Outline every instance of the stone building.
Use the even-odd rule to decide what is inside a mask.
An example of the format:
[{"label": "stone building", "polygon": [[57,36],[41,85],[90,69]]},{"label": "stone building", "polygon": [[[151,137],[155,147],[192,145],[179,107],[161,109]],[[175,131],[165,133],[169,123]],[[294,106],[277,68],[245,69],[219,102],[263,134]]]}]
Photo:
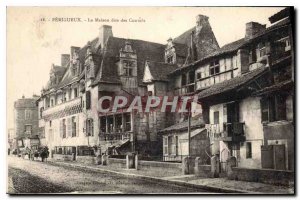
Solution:
[{"label": "stone building", "polygon": [[293,115],[294,101],[294,55],[291,17],[292,11],[287,8],[270,17],[271,26],[267,27],[256,22],[250,22],[246,24],[245,37],[241,39],[225,45],[204,57],[173,71],[169,76],[173,78],[175,85],[174,90],[180,94],[189,93],[197,95],[203,110],[203,117],[211,142],[211,155],[219,155],[222,169],[226,171],[226,160],[231,156],[237,157],[237,166],[248,168],[270,168],[284,170],[294,170],[294,119]]},{"label": "stone building", "polygon": [[[94,154],[93,147],[99,148],[102,154],[125,154],[130,152],[178,159],[186,153],[187,115],[183,113],[165,113],[154,111],[147,113],[133,111],[128,113],[127,108],[135,96],[197,96],[198,102],[191,105],[200,108],[202,114],[193,118],[192,149],[196,156],[201,154],[203,160],[207,160],[210,156],[218,154],[220,158],[222,169],[226,170],[225,163],[228,157],[235,156],[240,167],[260,168],[293,169],[294,120],[293,115],[294,93],[292,31],[289,8],[270,17],[271,27],[254,22],[247,23],[244,38],[225,45],[220,48],[215,37],[207,16],[200,15],[196,17],[196,25],[176,38],[168,40],[166,45],[140,40],[113,37],[112,27],[105,25],[100,28],[98,37],[90,41],[83,48],[71,47],[70,54],[63,54],[60,66],[53,65],[50,74],[50,79],[39,99],[39,128],[45,132],[45,142],[50,148],[52,155],[60,154],[81,156]],[[114,112],[112,106],[115,96],[124,96],[131,101]],[[98,102],[102,96],[110,96],[112,101],[102,101],[102,106],[110,112],[100,112]],[[179,145],[183,153],[178,154]],[[180,138],[185,142],[181,145]],[[201,140],[201,145],[196,145]]]},{"label": "stone building", "polygon": [[[158,112],[145,113],[137,112],[125,112],[125,107],[114,112],[102,113],[98,111],[98,100],[105,95],[113,98],[118,95],[132,100],[134,96],[163,95],[173,95],[172,83],[168,76],[173,71],[179,68],[185,63],[189,63],[210,53],[219,47],[208,21],[208,17],[199,15],[196,20],[196,26],[173,40],[168,40],[168,45],[139,40],[119,38],[113,36],[112,26],[103,25],[100,29],[98,37],[90,41],[83,48],[71,47],[70,54],[63,54],[60,66],[53,65],[50,74],[50,80],[42,92],[41,97],[38,101],[39,105],[39,125],[41,130],[45,130],[45,145],[49,146],[53,154],[70,154],[74,153],[79,156],[85,154],[92,154],[91,147],[98,146],[102,153],[113,154],[123,154],[127,152],[134,152],[156,155],[162,154],[161,138],[157,135],[158,131],[171,125],[180,120],[181,116],[175,117],[171,114]],[[106,105],[111,109],[111,105]]]},{"label": "stone building", "polygon": [[19,99],[14,102],[14,121],[15,129],[14,127],[15,132],[14,137],[15,142],[13,142],[16,146],[13,148],[20,148],[25,147],[25,140],[29,141],[30,142],[34,138],[38,138],[39,134],[38,113],[38,107],[36,102],[39,97],[35,95],[32,96],[34,97],[26,98],[23,95],[21,99]]}]

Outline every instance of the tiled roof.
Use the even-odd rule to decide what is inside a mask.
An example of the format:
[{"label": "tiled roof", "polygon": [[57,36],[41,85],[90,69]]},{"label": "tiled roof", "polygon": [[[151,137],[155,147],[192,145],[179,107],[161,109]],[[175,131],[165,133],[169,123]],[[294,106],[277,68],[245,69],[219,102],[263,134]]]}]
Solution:
[{"label": "tiled roof", "polygon": [[[166,128],[159,131],[160,133],[164,133],[174,131],[186,131],[188,128],[188,122],[187,120],[179,123],[178,123]],[[201,116],[200,118],[199,116],[197,117],[193,117],[191,120],[191,130],[193,130],[199,128],[203,128],[205,125],[203,120]]]},{"label": "tiled roof", "polygon": [[148,64],[149,69],[154,81],[168,81],[168,79],[167,75],[171,72],[178,68],[179,67],[175,64],[171,64],[159,62],[147,61],[147,66]]},{"label": "tiled roof", "polygon": [[294,82],[291,80],[286,80],[288,81],[284,81],[273,85],[268,87],[266,87],[258,91],[254,92],[254,95],[259,95],[261,94],[273,92],[278,92],[276,91],[281,90],[283,89],[287,91],[294,85]]},{"label": "tiled roof", "polygon": [[194,27],[190,29],[185,32],[179,36],[173,39],[173,43],[175,43],[186,44],[187,45],[191,43],[191,36],[192,32],[196,30],[196,27]]},{"label": "tiled roof", "polygon": [[188,47],[189,49],[188,45],[184,44],[178,43],[173,42],[175,50],[177,56],[184,57],[186,57],[188,53]]},{"label": "tiled roof", "polygon": [[[59,83],[55,85],[51,86],[49,85],[50,81],[48,83],[45,89],[48,90],[54,88],[52,89],[57,89],[65,86],[81,79],[84,75],[84,69],[79,76],[73,76],[71,75],[70,66],[70,62],[68,62],[66,66],[61,66],[63,67],[58,66],[54,66],[53,69],[54,70],[63,75],[63,76]],[[96,38],[81,48],[79,50],[78,54],[81,65],[84,66],[85,59],[88,47],[89,45],[90,47],[92,52],[95,53],[99,53],[98,50],[97,41],[98,43],[98,38]],[[100,60],[100,57],[95,54],[93,56],[93,60],[95,64],[95,71],[98,72]],[[48,92],[44,93],[47,94],[47,93]]]},{"label": "tiled roof", "polygon": [[133,50],[137,53],[137,66],[138,84],[142,84],[142,80],[144,71],[145,63],[146,60],[151,60],[159,62],[164,62],[164,55],[165,45],[146,41],[140,40],[128,39],[113,37],[109,37],[106,44],[105,51],[101,65],[100,69],[95,80],[95,82],[121,83],[120,82],[117,71],[117,67],[115,63],[119,60],[120,49],[124,47],[126,40],[130,42]]},{"label": "tiled roof", "polygon": [[266,67],[261,67],[259,68],[241,75],[236,77],[211,86],[209,88],[202,91],[198,93],[198,97],[200,100],[206,97],[212,96],[216,94],[218,94],[232,90],[237,88],[241,86],[251,80],[267,71],[269,69]]}]

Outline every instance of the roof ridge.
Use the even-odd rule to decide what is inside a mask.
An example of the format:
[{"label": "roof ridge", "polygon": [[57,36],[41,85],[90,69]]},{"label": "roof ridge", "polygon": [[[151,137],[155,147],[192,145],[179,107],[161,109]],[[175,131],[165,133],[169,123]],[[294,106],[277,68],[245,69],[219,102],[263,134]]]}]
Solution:
[{"label": "roof ridge", "polygon": [[155,44],[161,45],[164,46],[166,45],[161,43],[149,41],[140,39],[134,39],[128,38],[124,38],[112,36],[108,38],[112,38],[121,39],[128,40],[137,41],[150,43]]}]

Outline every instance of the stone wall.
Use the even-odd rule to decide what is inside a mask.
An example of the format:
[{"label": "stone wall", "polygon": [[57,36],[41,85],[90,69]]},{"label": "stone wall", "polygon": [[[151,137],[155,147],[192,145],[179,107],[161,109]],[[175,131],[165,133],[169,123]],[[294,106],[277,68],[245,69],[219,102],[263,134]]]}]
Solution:
[{"label": "stone wall", "polygon": [[161,173],[165,171],[169,173],[167,174],[179,175],[183,172],[182,171],[181,163],[175,163],[163,162],[145,161],[138,161],[138,168],[142,170],[158,171],[157,172],[157,173]]},{"label": "stone wall", "polygon": [[294,173],[291,171],[286,171],[267,169],[254,169],[242,168],[234,167],[232,168],[232,172],[228,177],[228,179],[235,180],[245,181],[256,182],[260,182],[269,184],[282,185],[290,185],[294,183]]},{"label": "stone wall", "polygon": [[126,166],[126,159],[112,158],[108,158],[108,166],[116,167],[120,168],[124,168],[125,170]]},{"label": "stone wall", "polygon": [[81,163],[88,164],[95,164],[95,161],[96,157],[92,156],[76,156],[76,161]]},{"label": "stone wall", "polygon": [[59,161],[72,161],[73,160],[73,156],[71,155],[56,154],[53,154],[53,159]]}]

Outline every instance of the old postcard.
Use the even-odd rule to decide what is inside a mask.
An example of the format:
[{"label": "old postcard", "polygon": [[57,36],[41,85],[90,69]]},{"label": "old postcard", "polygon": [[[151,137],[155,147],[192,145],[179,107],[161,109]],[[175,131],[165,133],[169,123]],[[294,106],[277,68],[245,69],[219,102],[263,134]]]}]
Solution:
[{"label": "old postcard", "polygon": [[295,170],[295,62],[294,7],[7,7],[7,194],[222,194],[294,194]]}]

